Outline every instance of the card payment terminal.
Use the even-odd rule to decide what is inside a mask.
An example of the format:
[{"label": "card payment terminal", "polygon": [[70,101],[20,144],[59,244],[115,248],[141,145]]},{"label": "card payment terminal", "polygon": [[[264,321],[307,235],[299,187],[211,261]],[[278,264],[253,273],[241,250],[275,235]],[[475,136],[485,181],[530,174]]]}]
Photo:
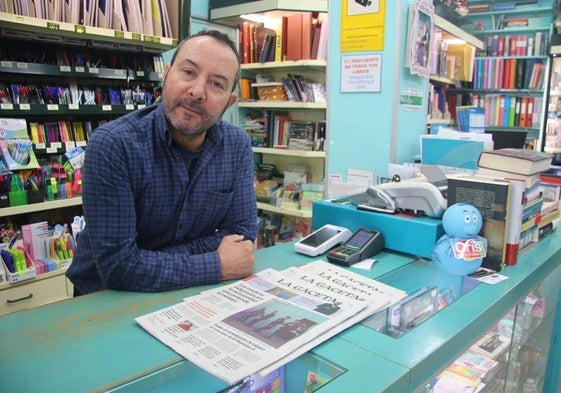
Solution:
[{"label": "card payment terminal", "polygon": [[327,253],[327,259],[331,262],[349,266],[372,256],[380,252],[384,247],[385,242],[382,234],[378,231],[364,228],[361,228],[353,234],[351,238],[339,247],[331,250]]}]

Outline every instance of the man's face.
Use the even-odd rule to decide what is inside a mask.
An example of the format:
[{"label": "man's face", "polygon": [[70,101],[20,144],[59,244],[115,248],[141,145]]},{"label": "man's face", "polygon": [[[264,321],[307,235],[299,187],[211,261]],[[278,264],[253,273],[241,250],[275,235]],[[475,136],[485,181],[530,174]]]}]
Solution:
[{"label": "man's face", "polygon": [[185,136],[196,136],[202,134],[211,127],[236,100],[237,96],[231,93],[238,67],[236,56],[229,46],[209,36],[201,36],[189,40],[180,47],[173,65],[167,68],[164,77],[162,96],[163,107],[167,117],[173,129]]}]

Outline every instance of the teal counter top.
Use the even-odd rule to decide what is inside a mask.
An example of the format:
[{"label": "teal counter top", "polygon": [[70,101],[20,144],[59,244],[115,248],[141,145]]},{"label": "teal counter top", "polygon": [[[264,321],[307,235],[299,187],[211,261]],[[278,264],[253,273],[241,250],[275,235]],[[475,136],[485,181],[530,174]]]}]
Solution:
[{"label": "teal counter top", "polygon": [[[224,382],[189,363],[136,324],[134,318],[179,302],[186,297],[211,286],[152,294],[104,291],[49,305],[0,317],[0,385],[5,392],[62,392],[105,391],[128,382],[136,383],[144,377],[170,366],[181,364],[181,372],[188,376],[190,391],[215,392],[226,387]],[[493,322],[536,284],[561,264],[560,233],[555,233],[522,255],[517,265],[505,268],[503,272],[509,279],[493,286],[481,284],[423,323],[399,338],[393,338],[362,325],[356,325],[315,348],[312,352],[346,369],[345,373],[321,388],[320,392],[363,391],[367,387],[369,391],[405,392],[422,383],[437,372],[468,346]],[[429,261],[417,259],[405,254],[382,252],[370,271],[352,269],[356,272],[407,290],[422,286],[424,280],[448,284],[447,278],[457,288],[460,284],[457,277],[447,277]],[[318,259],[294,253],[293,244],[285,244],[257,251],[255,271],[269,267],[280,269]]]}]

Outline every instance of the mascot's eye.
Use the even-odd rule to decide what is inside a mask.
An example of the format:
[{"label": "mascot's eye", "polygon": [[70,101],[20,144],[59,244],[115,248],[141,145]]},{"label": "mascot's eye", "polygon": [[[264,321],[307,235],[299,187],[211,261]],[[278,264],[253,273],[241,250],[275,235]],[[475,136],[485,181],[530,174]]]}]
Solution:
[{"label": "mascot's eye", "polygon": [[478,220],[478,218],[475,214],[472,219],[474,221],[472,222],[477,222]]},{"label": "mascot's eye", "polygon": [[464,219],[466,223],[470,223],[470,216],[468,215],[467,214],[464,218]]}]

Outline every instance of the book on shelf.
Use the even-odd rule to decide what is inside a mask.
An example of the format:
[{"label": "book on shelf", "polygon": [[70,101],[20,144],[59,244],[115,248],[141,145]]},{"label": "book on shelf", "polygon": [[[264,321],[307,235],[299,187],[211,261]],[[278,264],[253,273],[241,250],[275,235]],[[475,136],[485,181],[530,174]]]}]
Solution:
[{"label": "book on shelf", "polygon": [[524,214],[525,200],[525,193],[526,191],[525,182],[517,179],[504,179],[510,182],[510,187],[508,208],[511,212],[507,214],[508,220],[506,246],[504,263],[507,265],[515,265],[518,259],[521,229]]},{"label": "book on shelf", "polygon": [[476,377],[467,377],[446,369],[433,380],[429,384],[431,392],[476,392],[481,390],[479,387],[481,383],[480,379]]},{"label": "book on shelf", "polygon": [[502,269],[506,261],[509,225],[513,225],[511,202],[511,185],[508,180],[498,179],[473,175],[462,174],[449,176],[447,194],[449,206],[456,203],[469,203],[479,210],[483,219],[483,224],[479,235],[487,239],[487,254],[483,261],[482,266],[498,271]]},{"label": "book on shelf", "polygon": [[480,378],[483,379],[492,371],[496,369],[499,365],[498,361],[486,356],[476,352],[469,350],[461,355],[456,359],[454,363],[468,367],[478,372]]},{"label": "book on shelf", "polygon": [[504,148],[495,150],[482,152],[478,160],[478,167],[504,171],[524,175],[531,175],[549,170],[553,156],[551,154],[529,149]]},{"label": "book on shelf", "polygon": [[543,192],[543,197],[544,201],[548,202],[549,201],[554,201],[559,203],[561,200],[561,185],[558,185],[541,182],[540,186]]},{"label": "book on shelf", "polygon": [[287,15],[287,26],[286,35],[287,41],[286,60],[302,60],[302,47],[303,27],[303,22],[302,15],[297,13],[298,14]]},{"label": "book on shelf", "polygon": [[555,169],[549,169],[545,171],[540,173],[540,180],[542,183],[561,186],[561,173],[559,170]]},{"label": "book on shelf", "polygon": [[488,357],[492,359],[496,359],[507,349],[510,344],[510,338],[506,336],[500,334],[496,331],[490,330],[479,339],[474,345],[470,347],[470,350],[476,353],[481,354]]},{"label": "book on shelf", "polygon": [[[180,303],[135,318],[138,324],[163,343],[194,364],[229,383],[235,383],[255,372],[265,374],[280,367],[369,315],[382,309],[392,302],[398,290],[343,269],[336,273],[331,273],[335,267],[324,262],[310,270],[292,270],[292,274],[272,269],[267,269],[241,280],[187,297]],[[352,287],[347,285],[344,292],[340,289],[335,278],[341,274],[351,276],[363,285]],[[380,285],[387,294],[377,290]]]},{"label": "book on shelf", "polygon": [[294,120],[290,122],[288,132],[289,130],[288,143],[288,148],[292,150],[306,150],[313,151],[316,143],[318,123],[311,121],[294,121]]},{"label": "book on shelf", "polygon": [[478,174],[482,176],[490,177],[509,178],[522,180],[525,182],[526,188],[531,188],[540,182],[540,178],[539,173],[531,175],[523,175],[506,171],[490,169],[488,168],[484,168],[480,167],[478,170]]},{"label": "book on shelf", "polygon": [[448,68],[448,73],[451,79],[471,82],[473,78],[474,65],[475,61],[475,47],[466,43],[458,44],[448,43],[447,48],[447,59],[454,58],[454,66],[452,69]]}]

